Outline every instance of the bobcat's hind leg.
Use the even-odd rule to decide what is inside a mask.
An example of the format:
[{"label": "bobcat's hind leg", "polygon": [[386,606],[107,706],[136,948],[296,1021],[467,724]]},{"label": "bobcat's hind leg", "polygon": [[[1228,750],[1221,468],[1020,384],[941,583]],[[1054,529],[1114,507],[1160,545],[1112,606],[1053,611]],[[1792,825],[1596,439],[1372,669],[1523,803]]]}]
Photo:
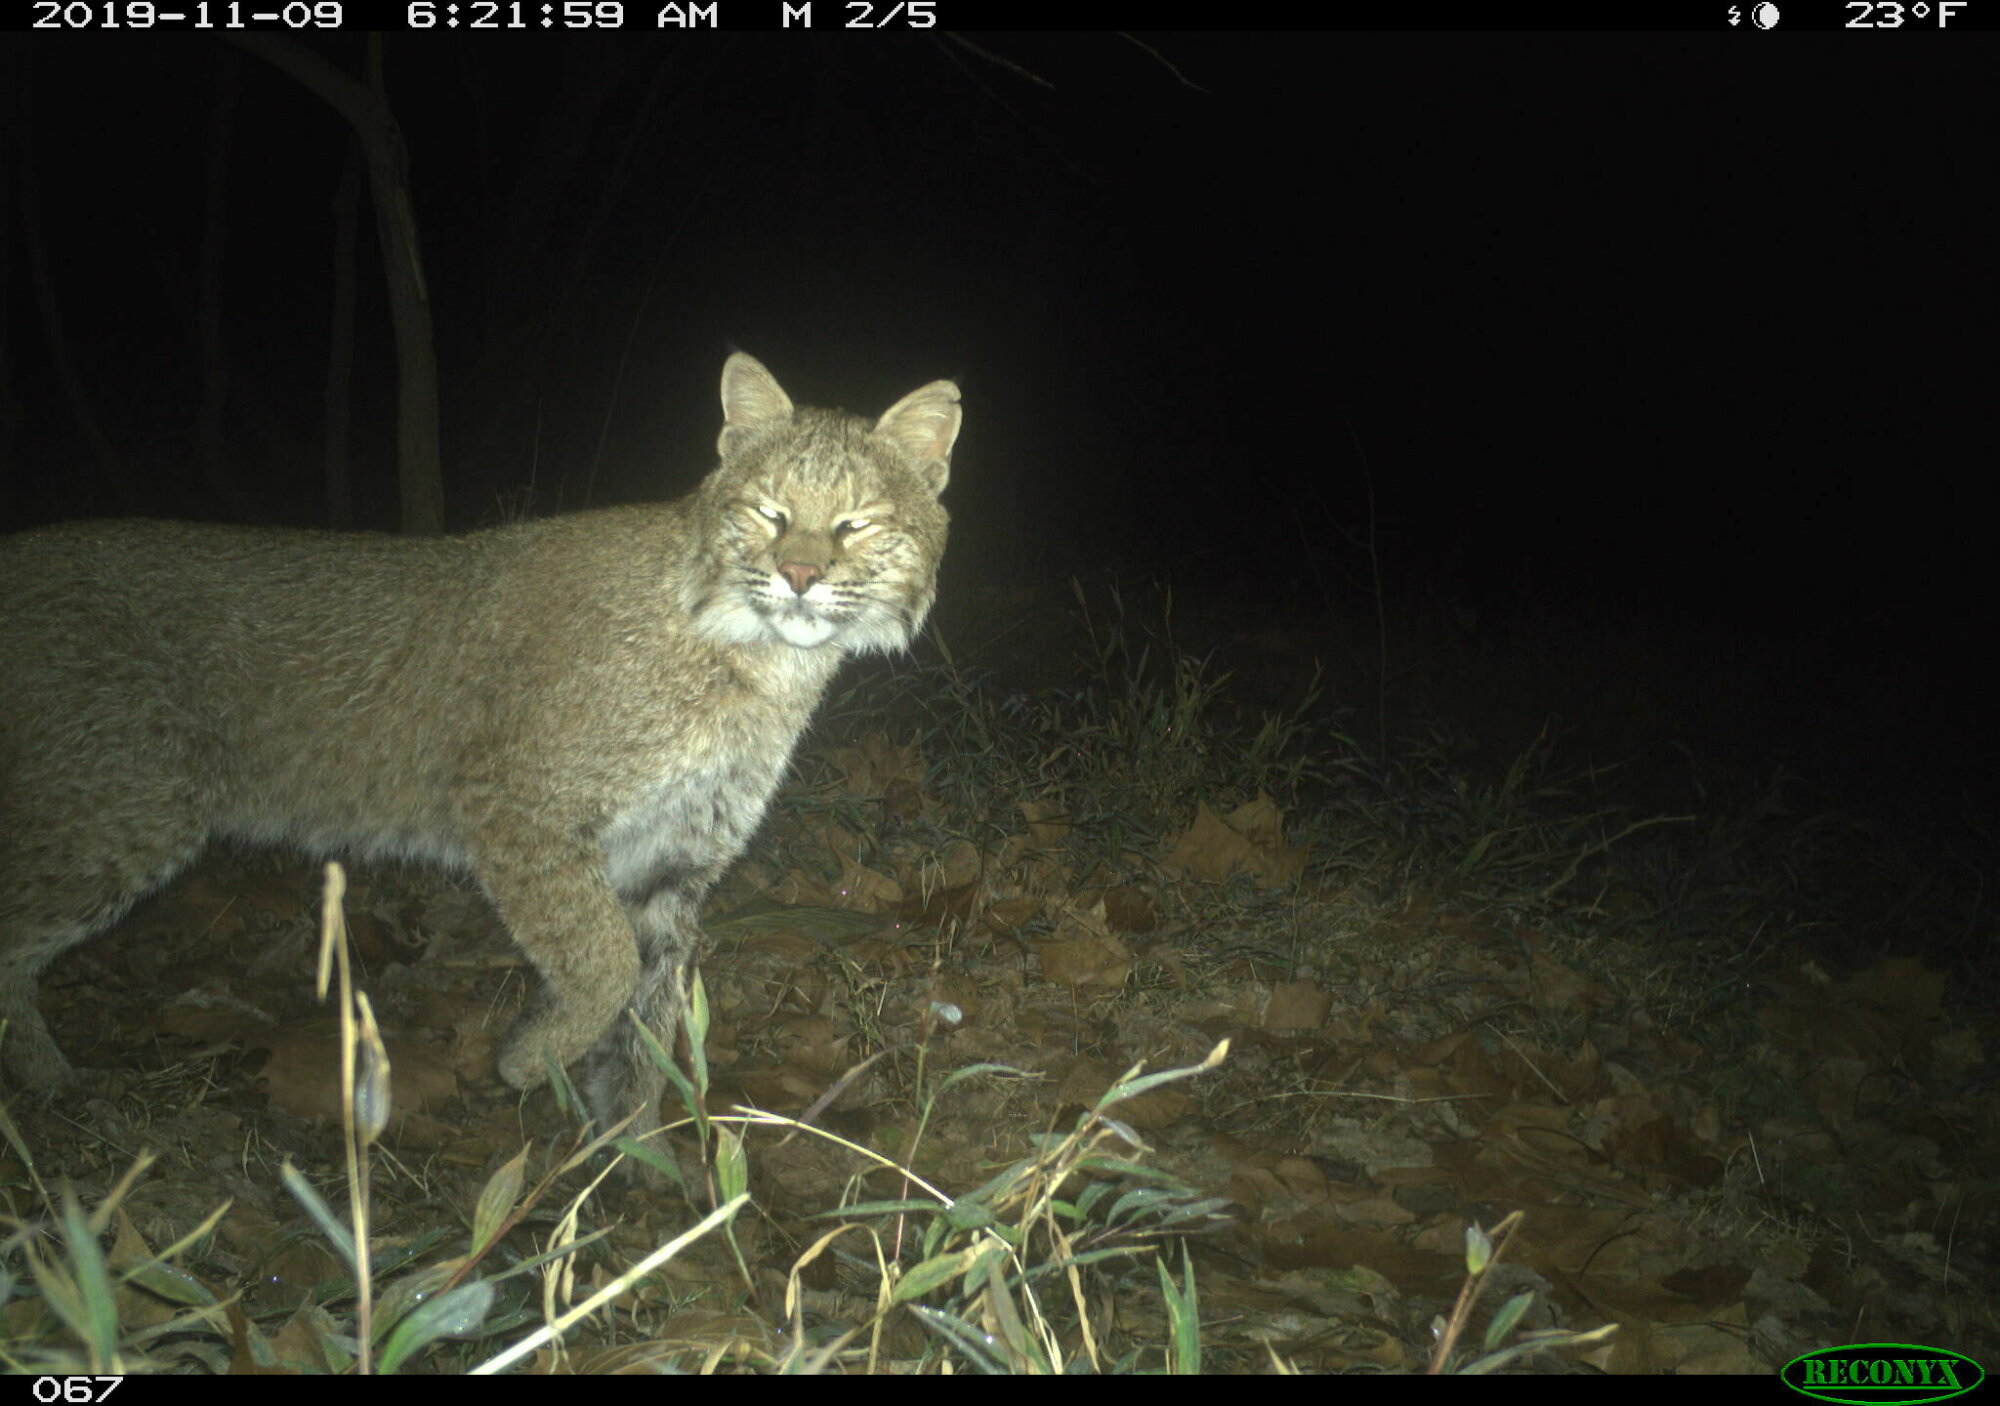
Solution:
[{"label": "bobcat's hind leg", "polygon": [[0,1059],[11,1086],[37,1093],[54,1093],[75,1083],[75,1071],[56,1044],[39,1009],[39,974],[49,961],[88,934],[58,934],[13,949],[0,959],[0,1019],[6,1022],[4,1041],[0,1043]]},{"label": "bobcat's hind leg", "polygon": [[[75,1084],[78,1074],[57,1045],[39,1009],[40,974],[63,953],[117,922],[141,896],[165,883],[199,854],[207,838],[201,827],[163,807],[141,834],[115,832],[89,845],[14,812],[21,807],[0,807],[0,1016],[7,1024],[0,1060],[13,1087],[50,1094]],[[82,812],[103,816],[102,808]]]},{"label": "bobcat's hind leg", "polygon": [[651,1131],[662,1123],[660,1100],[668,1082],[649,1041],[634,1027],[634,1015],[670,1059],[678,1058],[677,1044],[686,1016],[691,970],[703,942],[699,916],[702,899],[720,871],[714,866],[661,865],[642,890],[627,895],[627,908],[643,963],[628,1014],[624,1012],[587,1059],[583,1091],[602,1128],[636,1113],[630,1127],[634,1135]]}]

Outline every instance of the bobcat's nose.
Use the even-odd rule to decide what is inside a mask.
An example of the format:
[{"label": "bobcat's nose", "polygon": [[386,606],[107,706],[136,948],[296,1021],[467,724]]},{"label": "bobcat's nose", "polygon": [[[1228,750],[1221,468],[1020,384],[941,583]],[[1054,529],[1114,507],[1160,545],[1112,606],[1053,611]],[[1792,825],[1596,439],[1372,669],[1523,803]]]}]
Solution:
[{"label": "bobcat's nose", "polygon": [[804,596],[811,586],[822,578],[823,573],[820,567],[813,563],[794,561],[779,562],[777,570],[790,585],[796,595]]}]

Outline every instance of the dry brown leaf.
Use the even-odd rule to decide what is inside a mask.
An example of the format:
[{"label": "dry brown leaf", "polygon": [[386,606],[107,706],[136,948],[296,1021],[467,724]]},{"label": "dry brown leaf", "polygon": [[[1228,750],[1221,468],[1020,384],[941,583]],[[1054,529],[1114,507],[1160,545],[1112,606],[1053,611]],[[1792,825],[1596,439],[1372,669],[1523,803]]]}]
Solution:
[{"label": "dry brown leaf", "polygon": [[[294,1023],[266,1032],[258,1041],[270,1054],[257,1083],[274,1108],[308,1120],[336,1120],[340,1117],[339,1022],[326,1018]],[[424,1042],[383,1033],[390,1060],[392,1108],[398,1120],[439,1107],[458,1093],[457,1079],[449,1064],[435,1055]]]},{"label": "dry brown leaf", "polygon": [[1131,953],[1115,937],[1103,936],[1070,940],[1045,940],[1031,944],[1040,960],[1044,979],[1054,984],[1077,986],[1092,985],[1116,988],[1124,985],[1132,970]]},{"label": "dry brown leaf", "polygon": [[1029,828],[1029,835],[1033,844],[1040,848],[1057,848],[1065,842],[1072,832],[1068,805],[1058,796],[1035,799],[1026,799],[1019,802],[1019,808]]},{"label": "dry brown leaf", "polygon": [[856,862],[844,864],[840,881],[835,891],[835,906],[875,913],[889,912],[904,902],[904,889],[896,880],[874,868]]},{"label": "dry brown leaf", "polygon": [[1112,1111],[1112,1116],[1144,1132],[1158,1132],[1170,1127],[1186,1115],[1192,1103],[1188,1095],[1173,1087],[1156,1088],[1119,1102]]},{"label": "dry brown leaf", "polygon": [[980,879],[986,868],[979,848],[970,841],[954,837],[937,852],[938,880],[948,888],[974,883]]},{"label": "dry brown leaf", "polygon": [[1265,1008],[1262,1024],[1265,1029],[1276,1031],[1316,1029],[1323,1025],[1331,1006],[1331,996],[1309,981],[1279,982],[1272,989],[1271,998]]},{"label": "dry brown leaf", "polygon": [[1604,1008],[1615,1004],[1614,997],[1602,986],[1565,967],[1539,952],[1531,958],[1530,966],[1537,1002],[1541,1009],[1551,1012],[1581,1011]]},{"label": "dry brown leaf", "polygon": [[905,928],[934,930],[954,923],[961,929],[971,926],[981,886],[975,882],[967,882],[948,887],[936,888],[913,895],[896,907],[895,916]]},{"label": "dry brown leaf", "polygon": [[1043,901],[1034,897],[1023,896],[996,901],[987,908],[985,916],[988,923],[998,930],[1011,934],[1017,932],[1021,927],[1035,918],[1041,911]]},{"label": "dry brown leaf", "polygon": [[1205,803],[1198,803],[1196,818],[1170,851],[1166,861],[1194,878],[1219,883],[1241,868],[1247,869],[1254,850],[1247,838],[1230,829]]},{"label": "dry brown leaf", "polygon": [[[182,1312],[181,1306],[126,1283],[120,1283],[115,1294],[118,1310],[118,1322],[122,1329],[138,1330],[169,1322]],[[121,1205],[115,1216],[116,1235],[107,1258],[112,1269],[122,1271],[153,1260],[153,1252],[132,1221],[126,1209]]]},{"label": "dry brown leaf", "polygon": [[[302,1372],[325,1373],[332,1365],[327,1361],[324,1345],[329,1338],[339,1336],[341,1330],[330,1313],[313,1305],[305,1305],[289,1316],[276,1332],[267,1335],[267,1343],[280,1366],[255,1370],[255,1374],[292,1375]],[[233,1366],[231,1374],[239,1374]]]},{"label": "dry brown leaf", "polygon": [[1234,811],[1227,819],[1218,816],[1204,803],[1198,803],[1196,819],[1170,850],[1167,862],[1195,878],[1217,883],[1240,871],[1270,886],[1280,886],[1296,880],[1304,870],[1307,854],[1304,848],[1286,850],[1283,843],[1281,814],[1268,797],[1261,796]]},{"label": "dry brown leaf", "polygon": [[1104,918],[1107,926],[1116,931],[1138,935],[1152,933],[1158,927],[1158,913],[1153,897],[1136,885],[1119,885],[1103,891],[1102,900]]},{"label": "dry brown leaf", "polygon": [[1831,989],[1838,999],[1897,1014],[1912,1022],[1924,1022],[1940,1019],[1945,983],[1943,975],[1931,971],[1917,958],[1896,957],[1887,959]]},{"label": "dry brown leaf", "polygon": [[920,786],[925,776],[925,764],[920,749],[913,744],[894,744],[880,733],[861,740],[856,746],[833,748],[829,756],[842,775],[841,792],[853,796],[883,796],[900,783],[906,786]]}]

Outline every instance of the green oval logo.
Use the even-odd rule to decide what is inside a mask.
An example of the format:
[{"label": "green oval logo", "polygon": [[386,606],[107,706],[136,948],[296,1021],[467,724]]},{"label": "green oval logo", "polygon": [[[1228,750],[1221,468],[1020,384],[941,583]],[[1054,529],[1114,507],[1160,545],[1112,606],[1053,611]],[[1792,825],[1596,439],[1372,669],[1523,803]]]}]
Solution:
[{"label": "green oval logo", "polygon": [[1945,1400],[1976,1388],[1986,1375],[1978,1363],[1962,1354],[1932,1347],[1895,1343],[1871,1343],[1824,1348],[1796,1357],[1781,1369],[1781,1378],[1796,1391],[1821,1401],[1868,1406],[1889,1403],[1905,1406]]}]

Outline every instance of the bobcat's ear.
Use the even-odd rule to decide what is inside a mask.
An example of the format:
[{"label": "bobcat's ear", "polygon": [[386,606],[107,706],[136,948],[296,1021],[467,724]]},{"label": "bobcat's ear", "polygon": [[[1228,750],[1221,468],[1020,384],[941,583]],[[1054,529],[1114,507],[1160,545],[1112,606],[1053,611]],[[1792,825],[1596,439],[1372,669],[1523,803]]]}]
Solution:
[{"label": "bobcat's ear", "polygon": [[728,358],[721,377],[721,397],[725,415],[725,424],[718,438],[718,452],[726,458],[734,446],[740,446],[744,433],[771,423],[789,419],[793,413],[793,403],[768,370],[758,360],[739,351]]},{"label": "bobcat's ear", "polygon": [[933,494],[942,492],[948,480],[950,456],[962,423],[959,387],[949,380],[938,380],[906,396],[887,411],[878,422],[874,431],[889,438],[914,457],[926,474]]}]

